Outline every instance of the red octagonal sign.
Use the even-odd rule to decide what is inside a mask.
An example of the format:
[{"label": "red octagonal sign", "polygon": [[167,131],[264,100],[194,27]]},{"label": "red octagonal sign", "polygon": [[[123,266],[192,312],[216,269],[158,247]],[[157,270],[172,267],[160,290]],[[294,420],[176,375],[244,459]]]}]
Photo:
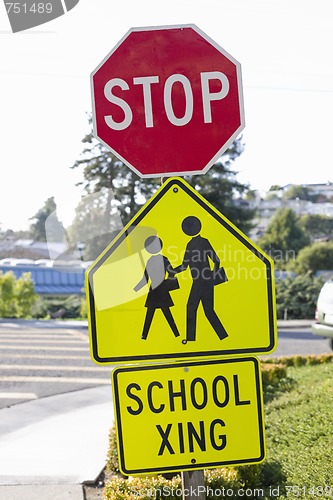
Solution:
[{"label": "red octagonal sign", "polygon": [[219,158],[244,127],[242,90],[240,64],[204,33],[194,25],[131,29],[91,74],[93,103],[94,134],[103,143],[121,160],[142,177],[148,177],[205,173]]}]

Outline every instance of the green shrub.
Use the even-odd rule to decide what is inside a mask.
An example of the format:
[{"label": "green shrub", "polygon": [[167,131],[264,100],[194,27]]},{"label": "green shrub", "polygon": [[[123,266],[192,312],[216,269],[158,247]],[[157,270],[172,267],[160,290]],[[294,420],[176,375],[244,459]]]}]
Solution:
[{"label": "green shrub", "polygon": [[78,295],[73,295],[66,296],[51,296],[45,297],[39,296],[38,300],[35,305],[32,312],[34,318],[38,318],[47,319],[51,318],[55,319],[72,318],[77,318],[81,317],[82,298]]},{"label": "green shrub", "polygon": [[80,317],[84,319],[88,318],[87,317],[87,303],[86,296],[83,296],[81,299],[80,313]]},{"label": "green shrub", "polygon": [[167,479],[159,475],[160,476],[146,477],[134,477],[129,480],[127,480],[121,477],[115,477],[106,483],[105,487],[104,496],[105,500],[131,500],[135,498],[140,498],[141,500],[162,499],[168,498],[171,499],[179,498],[179,492],[181,488],[181,479],[179,475],[171,479]]},{"label": "green shrub", "polygon": [[271,364],[275,365],[276,364],[285,365],[286,367],[293,366],[315,365],[320,364],[324,364],[333,362],[333,354],[327,353],[323,354],[317,355],[309,355],[303,356],[297,355],[289,356],[285,356],[278,358],[267,358],[263,360],[262,366],[266,368]]},{"label": "green shrub", "polygon": [[[130,477],[128,480],[120,476],[114,476],[105,484],[104,497],[107,500],[131,500],[135,498],[139,498],[143,500],[151,500],[151,498],[160,499],[178,499],[182,497],[181,490],[182,485],[181,480],[181,476],[177,474],[173,477],[169,479],[161,475],[154,476]],[[221,488],[231,488],[235,491],[242,487],[242,482],[239,477],[239,473],[234,468],[219,468],[204,471],[204,483],[207,489],[209,488],[209,499],[216,500],[221,497]]]},{"label": "green shrub", "polygon": [[114,425],[110,430],[109,433],[109,444],[107,456],[106,471],[108,472],[119,473],[120,475],[119,467],[117,446],[116,429]]},{"label": "green shrub", "polygon": [[35,292],[34,284],[31,278],[30,273],[23,273],[21,277],[16,280],[16,288],[17,310],[17,318],[30,318],[33,304],[37,301],[37,295]]},{"label": "green shrub", "polygon": [[34,285],[30,273],[23,273],[21,277],[16,278],[14,272],[10,271],[5,273],[0,272],[0,317],[19,318],[30,318],[31,314],[32,308],[38,297],[34,289]]},{"label": "green shrub", "polygon": [[309,273],[301,274],[293,278],[290,277],[276,282],[276,297],[277,319],[284,319],[286,314],[288,319],[293,319],[314,318],[317,300],[323,281],[319,278],[315,278]]},{"label": "green shrub", "polygon": [[15,291],[16,279],[14,273],[11,271],[4,273],[0,272],[0,313],[1,317],[16,317],[16,312],[17,306],[16,302]]},{"label": "green shrub", "polygon": [[273,385],[277,383],[280,379],[288,377],[287,376],[286,366],[281,363],[267,364],[269,363],[262,363],[261,367],[262,375],[262,380],[264,388],[269,385]]}]

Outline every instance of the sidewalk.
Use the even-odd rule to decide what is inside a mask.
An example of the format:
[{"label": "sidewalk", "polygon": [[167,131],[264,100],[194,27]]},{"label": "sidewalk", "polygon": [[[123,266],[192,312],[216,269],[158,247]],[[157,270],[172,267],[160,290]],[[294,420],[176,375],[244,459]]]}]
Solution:
[{"label": "sidewalk", "polygon": [[96,480],[105,465],[108,447],[108,434],[113,422],[113,412],[111,386],[86,389],[31,401],[0,410],[0,500],[67,500],[84,500],[82,483]]},{"label": "sidewalk", "polygon": [[[0,410],[0,500],[84,500],[82,483],[95,481],[104,467],[108,449],[108,434],[113,422],[113,407],[110,381],[110,386],[97,387],[39,399],[5,408]],[[287,329],[309,327],[314,320],[278,320],[278,329]],[[64,323],[64,327],[84,329],[87,324],[78,322]]]}]

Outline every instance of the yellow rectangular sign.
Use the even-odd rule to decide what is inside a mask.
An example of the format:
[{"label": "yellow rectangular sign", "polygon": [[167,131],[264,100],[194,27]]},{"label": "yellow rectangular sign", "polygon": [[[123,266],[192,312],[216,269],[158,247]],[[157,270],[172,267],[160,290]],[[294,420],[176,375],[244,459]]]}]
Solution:
[{"label": "yellow rectangular sign", "polygon": [[254,357],[224,359],[175,363],[173,364],[132,366],[118,368],[113,371],[113,390],[117,429],[119,460],[120,470],[126,475],[203,469],[229,465],[256,463],[261,462],[265,455],[263,409],[260,366],[259,360]]}]

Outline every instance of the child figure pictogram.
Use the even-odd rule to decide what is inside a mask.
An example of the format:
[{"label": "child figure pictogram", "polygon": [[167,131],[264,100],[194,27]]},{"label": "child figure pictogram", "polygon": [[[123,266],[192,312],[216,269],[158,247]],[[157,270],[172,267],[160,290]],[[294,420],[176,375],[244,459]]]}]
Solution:
[{"label": "child figure pictogram", "polygon": [[151,236],[146,239],[144,246],[148,253],[152,254],[146,264],[143,277],[134,288],[135,291],[139,291],[144,286],[150,282],[150,286],[145,305],[147,310],[141,338],[146,341],[149,331],[156,309],[161,309],[175,337],[180,335],[170,309],[174,304],[169,291],[178,287],[178,282],[174,275],[173,269],[168,259],[160,253],[162,249],[163,244],[160,238],[156,236]]}]

